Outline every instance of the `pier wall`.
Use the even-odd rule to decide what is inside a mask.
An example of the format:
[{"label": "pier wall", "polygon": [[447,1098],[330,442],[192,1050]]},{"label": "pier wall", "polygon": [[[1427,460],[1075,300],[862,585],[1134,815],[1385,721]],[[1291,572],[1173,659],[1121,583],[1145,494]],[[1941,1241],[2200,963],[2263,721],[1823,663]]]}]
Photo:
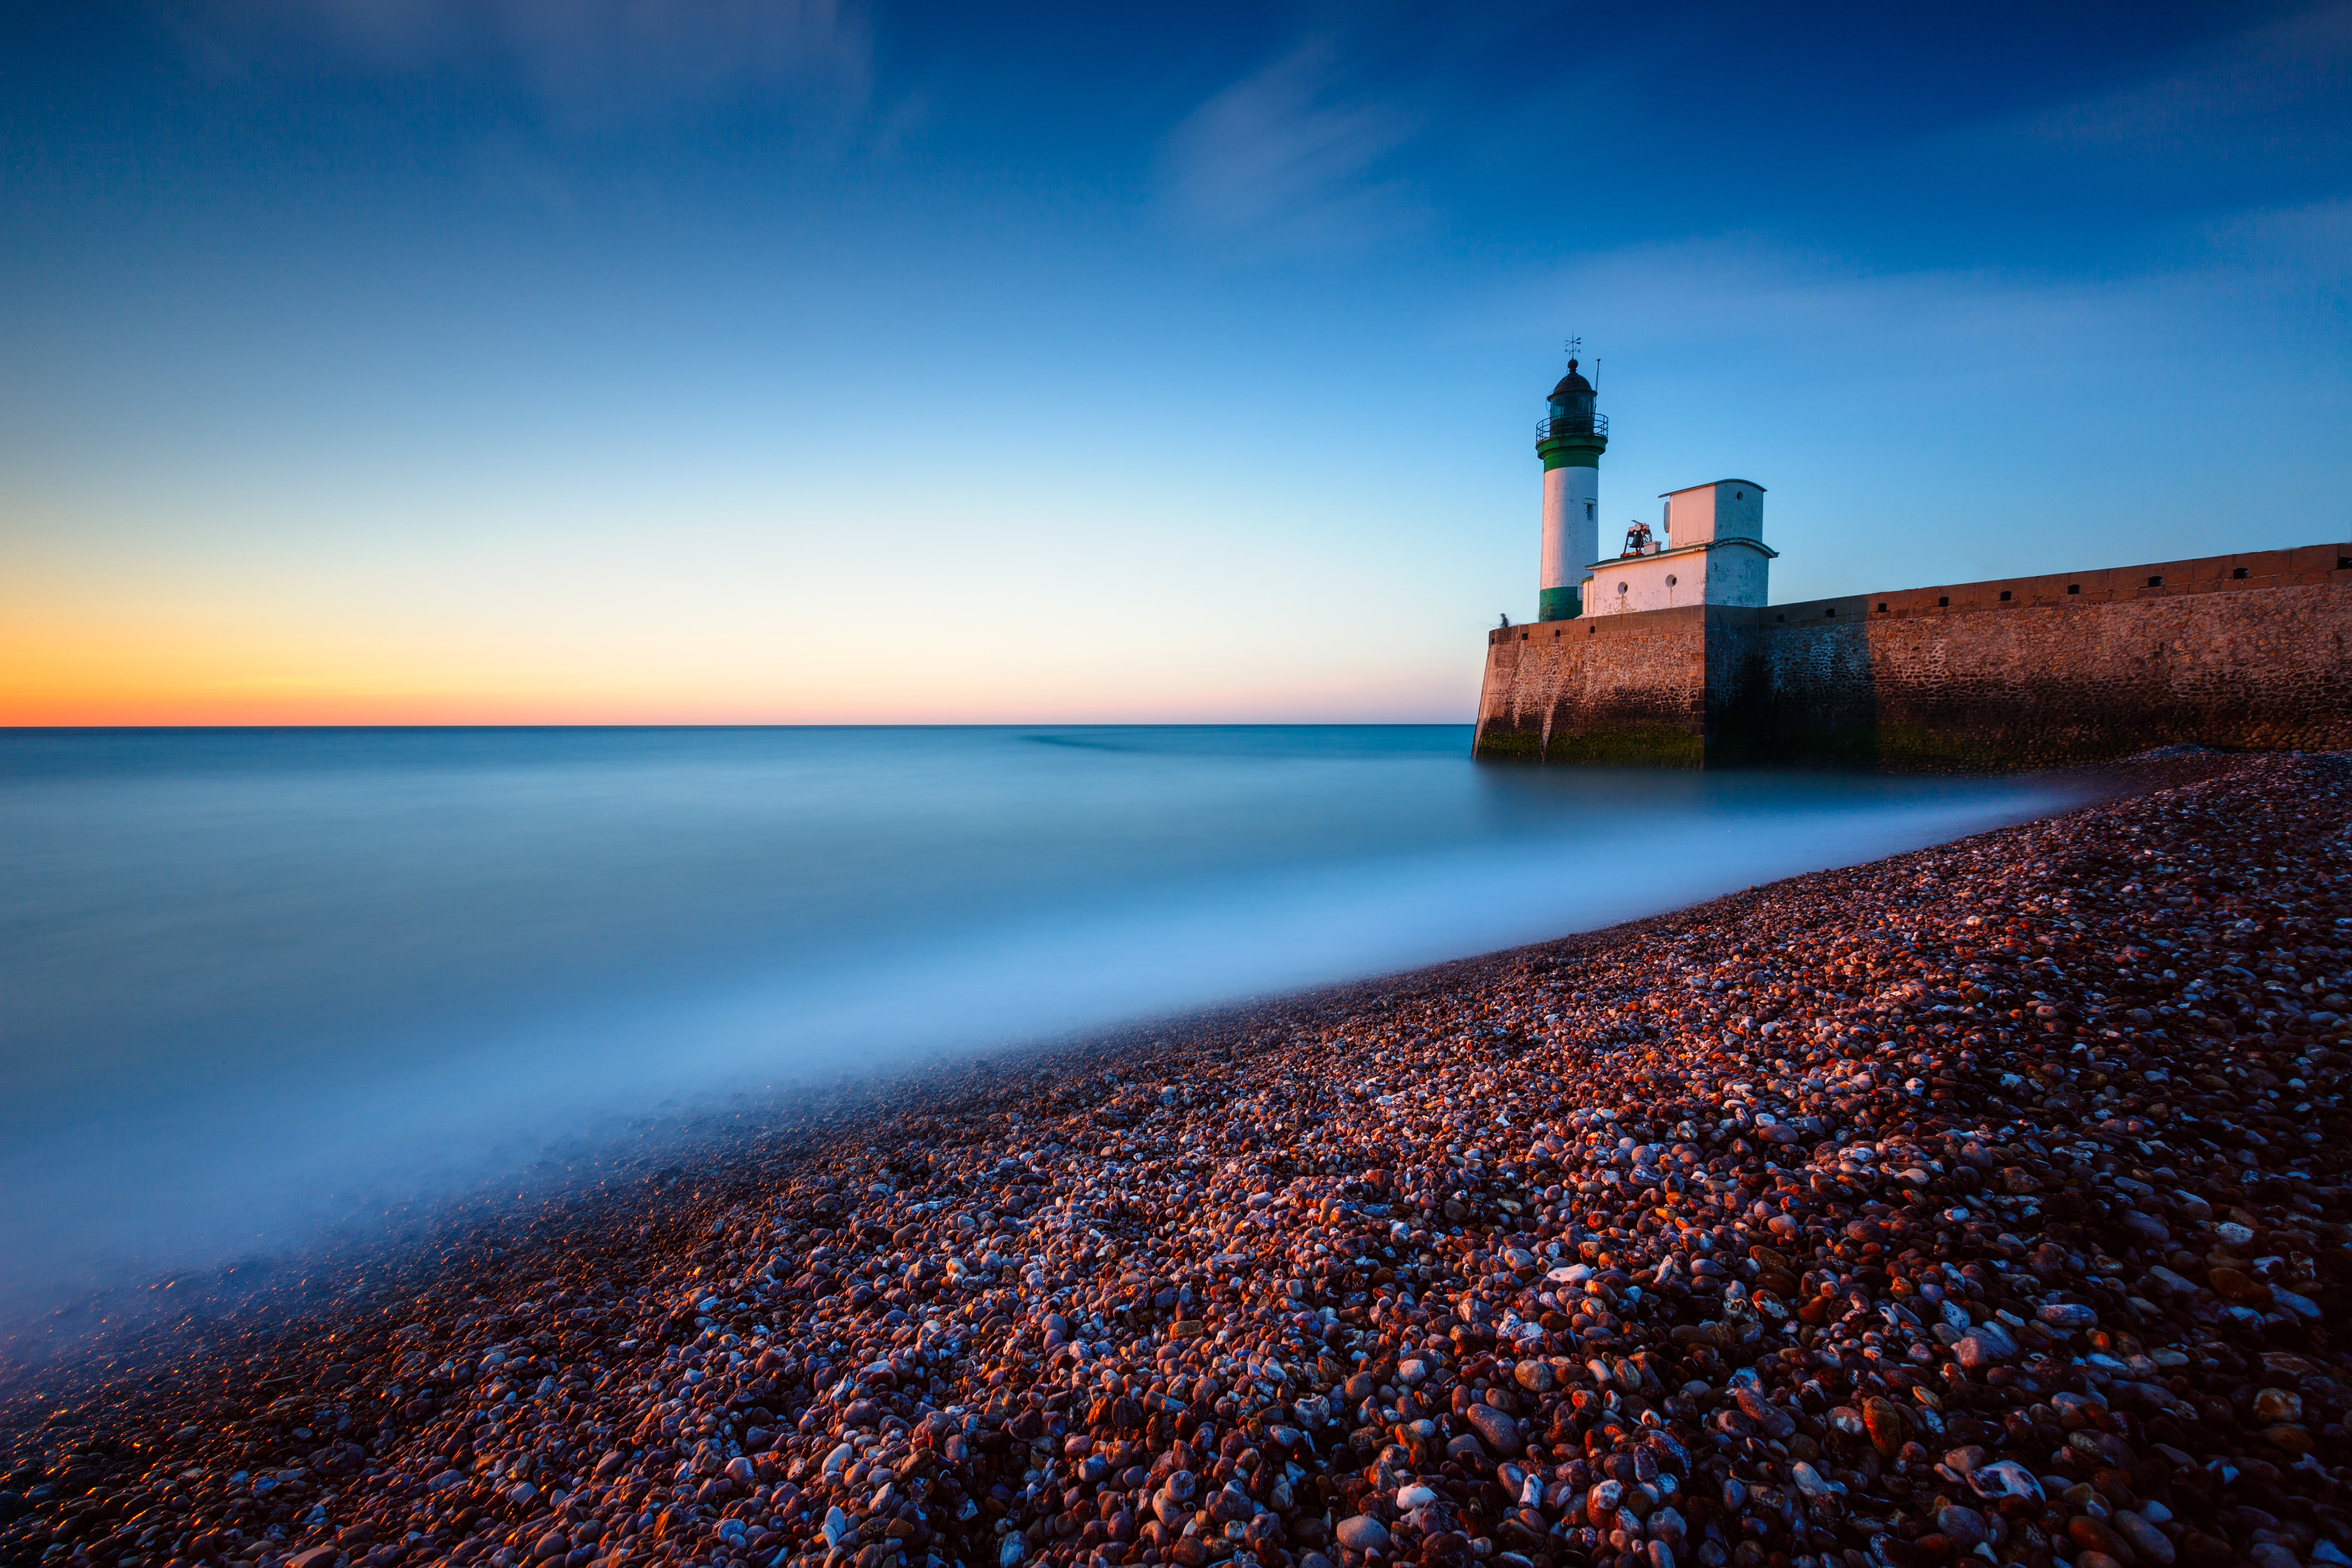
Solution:
[{"label": "pier wall", "polygon": [[1817,761],[1901,771],[1996,772],[2107,758],[2179,741],[2222,748],[2336,750],[2352,744],[2352,543],[1832,598],[1756,609],[1710,607],[1609,614],[1491,632],[1475,748],[1481,758],[1683,767]]}]

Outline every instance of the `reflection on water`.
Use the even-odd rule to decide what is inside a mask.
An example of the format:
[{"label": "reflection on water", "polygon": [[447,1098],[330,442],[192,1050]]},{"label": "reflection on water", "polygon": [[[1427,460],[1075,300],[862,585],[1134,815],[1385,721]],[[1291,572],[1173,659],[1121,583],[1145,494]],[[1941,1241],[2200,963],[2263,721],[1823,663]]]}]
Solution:
[{"label": "reflection on water", "polygon": [[355,1196],[415,1193],[509,1160],[604,1111],[736,1085],[773,1084],[1414,964],[1610,923],[1790,873],[1856,861],[2052,808],[2048,784],[1491,768],[1467,762],[1468,731],[1455,727],[17,732],[0,737],[0,1167],[14,1198],[0,1226],[15,1287],[37,1292],[117,1265],[163,1266],[252,1247]]}]

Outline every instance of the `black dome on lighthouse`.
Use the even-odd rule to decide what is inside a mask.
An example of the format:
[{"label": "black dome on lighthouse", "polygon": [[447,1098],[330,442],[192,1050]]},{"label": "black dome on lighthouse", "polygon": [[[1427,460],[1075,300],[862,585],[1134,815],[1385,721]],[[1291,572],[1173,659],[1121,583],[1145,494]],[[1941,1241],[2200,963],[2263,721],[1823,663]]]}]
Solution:
[{"label": "black dome on lighthouse", "polygon": [[1595,391],[1591,383],[1578,373],[1576,360],[1570,360],[1568,372],[1554,387],[1549,395],[1549,401],[1559,402],[1578,395],[1589,396]]}]

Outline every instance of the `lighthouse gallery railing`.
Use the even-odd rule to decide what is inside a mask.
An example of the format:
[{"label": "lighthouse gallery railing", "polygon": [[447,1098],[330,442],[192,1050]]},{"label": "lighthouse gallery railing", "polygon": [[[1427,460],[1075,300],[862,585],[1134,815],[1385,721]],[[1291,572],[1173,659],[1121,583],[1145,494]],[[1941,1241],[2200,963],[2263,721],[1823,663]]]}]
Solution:
[{"label": "lighthouse gallery railing", "polygon": [[1605,437],[1608,430],[1607,416],[1597,414],[1588,416],[1580,415],[1547,418],[1538,422],[1538,436],[1539,440],[1559,437],[1576,435],[1597,435]]}]

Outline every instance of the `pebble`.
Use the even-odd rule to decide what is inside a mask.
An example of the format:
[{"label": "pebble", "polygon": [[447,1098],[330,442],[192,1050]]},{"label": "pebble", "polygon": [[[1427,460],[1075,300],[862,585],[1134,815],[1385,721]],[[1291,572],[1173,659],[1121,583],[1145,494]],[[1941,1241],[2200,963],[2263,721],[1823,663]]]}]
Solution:
[{"label": "pebble", "polygon": [[1962,1552],[1969,1551],[1990,1537],[1985,1517],[1975,1510],[1956,1505],[1947,1505],[1937,1509],[1935,1517],[1936,1531],[1954,1542]]},{"label": "pebble", "polygon": [[0,1390],[0,1552],[55,1568],[1008,1568],[1023,1563],[1329,1568],[1843,1567],[1849,1563],[2338,1563],[2350,1545],[2351,1123],[2341,1102],[2352,970],[2352,765],[2336,757],[2263,757],[1952,845],[1790,881],[1615,931],[1051,1051],[1008,1055],[717,1124],[638,1168],[612,1163],[536,1210],[443,1216],[436,1242],[238,1306],[104,1329],[92,1353],[26,1369]]},{"label": "pebble", "polygon": [[2155,1524],[2135,1511],[2124,1510],[2115,1513],[2110,1522],[2116,1534],[2127,1543],[2139,1559],[2168,1568],[2175,1561],[2176,1550],[2170,1539]]}]

